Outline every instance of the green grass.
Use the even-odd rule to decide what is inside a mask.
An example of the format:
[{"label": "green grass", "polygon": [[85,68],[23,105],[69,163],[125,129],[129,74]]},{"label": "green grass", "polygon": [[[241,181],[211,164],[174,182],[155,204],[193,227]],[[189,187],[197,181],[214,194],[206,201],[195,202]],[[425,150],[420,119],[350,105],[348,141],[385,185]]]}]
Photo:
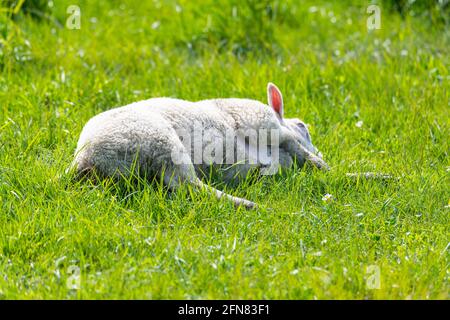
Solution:
[{"label": "green grass", "polygon": [[[81,30],[65,29],[66,9],[74,1],[56,1],[47,18],[36,19],[20,13],[11,20],[3,10],[0,29],[0,299],[80,298],[87,299],[131,298],[156,299],[184,298],[259,299],[449,299],[449,139],[450,28],[427,15],[401,16],[390,10],[382,10],[382,30],[366,30],[366,2],[231,1],[218,7],[216,1],[133,1],[118,1],[78,1],[81,11]],[[266,82],[274,81],[284,93],[286,117],[298,117],[310,124],[313,141],[333,170],[325,173],[307,168],[227,189],[231,193],[261,203],[261,210],[247,211],[186,188],[170,195],[161,185],[142,182],[121,184],[74,182],[64,172],[71,161],[79,134],[87,119],[104,110],[154,96],[169,96],[193,100],[216,97],[246,97],[266,101]],[[345,172],[382,171],[400,179],[387,181],[348,179]],[[381,289],[372,289],[366,284],[371,275],[366,268],[374,265],[380,269]],[[80,270],[78,289],[66,285],[76,278],[76,267]],[[327,192],[335,197],[329,204],[321,200]]]}]

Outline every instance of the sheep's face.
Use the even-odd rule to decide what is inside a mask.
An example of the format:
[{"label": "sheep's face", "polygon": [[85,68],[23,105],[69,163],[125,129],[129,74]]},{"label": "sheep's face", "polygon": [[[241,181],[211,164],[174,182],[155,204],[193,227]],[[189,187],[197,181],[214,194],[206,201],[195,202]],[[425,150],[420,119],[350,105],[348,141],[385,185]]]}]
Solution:
[{"label": "sheep's face", "polygon": [[312,144],[310,135],[307,127],[305,123],[297,118],[287,119],[283,118],[283,112],[284,108],[282,95],[279,89],[273,84],[269,82],[267,89],[268,98],[268,102],[269,106],[273,109],[277,116],[282,126],[286,128],[289,132],[301,146],[305,148],[306,150],[320,158],[322,158],[322,155],[314,145]]},{"label": "sheep's face", "polygon": [[283,119],[284,124],[286,128],[290,130],[291,133],[293,133],[297,140],[305,149],[321,158],[322,158],[322,155],[316,147],[312,143],[310,134],[306,124],[302,121],[296,118],[290,119]]}]

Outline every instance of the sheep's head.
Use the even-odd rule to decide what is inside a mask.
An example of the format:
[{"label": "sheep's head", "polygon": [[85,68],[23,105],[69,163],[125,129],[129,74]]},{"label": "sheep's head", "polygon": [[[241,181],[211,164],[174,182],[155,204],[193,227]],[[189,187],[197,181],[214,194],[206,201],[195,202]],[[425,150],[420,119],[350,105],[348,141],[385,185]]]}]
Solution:
[{"label": "sheep's head", "polygon": [[295,118],[289,119],[284,119],[285,125],[292,133],[296,138],[296,139],[305,149],[321,158],[322,158],[322,155],[316,147],[312,143],[310,134],[306,124],[299,119]]},{"label": "sheep's head", "polygon": [[[328,167],[325,162],[322,161],[322,155],[316,147],[312,143],[310,134],[306,124],[299,119],[295,118],[288,119],[284,118],[283,113],[284,108],[282,95],[280,90],[273,84],[269,83],[267,87],[268,101],[269,106],[274,110],[282,127],[297,144],[296,149],[301,150],[295,154],[297,155],[301,154],[303,158],[299,159],[301,162],[310,160],[315,165],[319,167]],[[292,141],[290,141],[291,145]]]}]

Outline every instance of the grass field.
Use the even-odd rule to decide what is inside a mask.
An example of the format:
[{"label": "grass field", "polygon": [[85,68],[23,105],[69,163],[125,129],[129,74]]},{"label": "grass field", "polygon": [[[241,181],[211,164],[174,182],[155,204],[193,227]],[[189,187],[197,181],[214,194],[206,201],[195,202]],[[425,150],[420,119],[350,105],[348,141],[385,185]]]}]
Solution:
[{"label": "grass field", "polygon": [[[219,4],[212,0],[194,1],[75,1],[53,1],[43,17],[0,12],[0,299],[131,299],[210,299],[449,299],[449,212],[449,141],[450,27],[437,11],[400,15],[392,9],[381,5],[381,30],[367,30],[367,1],[230,1]],[[230,193],[259,203],[261,208],[250,212],[186,187],[173,194],[160,185],[142,182],[121,184],[75,182],[66,174],[81,128],[90,117],[109,108],[160,95],[195,100],[216,97],[246,97],[266,102],[266,82],[275,82],[284,94],[286,117],[299,117],[309,124],[313,141],[332,168],[330,173],[304,168],[226,189]],[[383,172],[398,178],[385,181],[347,178],[345,172]],[[76,3],[81,11],[80,29],[66,28],[67,7]],[[332,194],[332,201],[322,201],[324,194]]]}]

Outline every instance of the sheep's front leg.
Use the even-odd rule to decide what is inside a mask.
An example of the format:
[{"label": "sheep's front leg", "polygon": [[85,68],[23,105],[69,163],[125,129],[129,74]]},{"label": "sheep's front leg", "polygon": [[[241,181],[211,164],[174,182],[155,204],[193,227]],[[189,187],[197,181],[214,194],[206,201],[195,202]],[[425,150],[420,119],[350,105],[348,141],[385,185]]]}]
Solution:
[{"label": "sheep's front leg", "polygon": [[316,167],[322,170],[330,170],[330,169],[327,163],[317,156],[305,149],[301,144],[294,140],[289,140],[284,143],[285,147],[285,150],[288,152],[299,161],[305,161],[310,163]]},{"label": "sheep's front leg", "polygon": [[181,150],[182,151],[177,153],[179,157],[175,164],[172,159],[167,161],[165,168],[163,180],[168,187],[172,189],[177,189],[181,183],[185,182],[190,184],[197,188],[203,189],[216,196],[218,199],[225,198],[232,201],[237,206],[243,206],[248,209],[252,209],[257,207],[256,203],[250,201],[245,199],[233,196],[205,184],[196,175],[194,166],[191,161],[187,153]]},{"label": "sheep's front leg", "polygon": [[284,169],[292,167],[292,166],[294,162],[292,156],[287,151],[282,148],[278,148],[278,152],[271,152],[270,163],[265,164],[261,165],[261,169],[260,171],[261,175],[273,175],[278,173],[280,169]]}]

